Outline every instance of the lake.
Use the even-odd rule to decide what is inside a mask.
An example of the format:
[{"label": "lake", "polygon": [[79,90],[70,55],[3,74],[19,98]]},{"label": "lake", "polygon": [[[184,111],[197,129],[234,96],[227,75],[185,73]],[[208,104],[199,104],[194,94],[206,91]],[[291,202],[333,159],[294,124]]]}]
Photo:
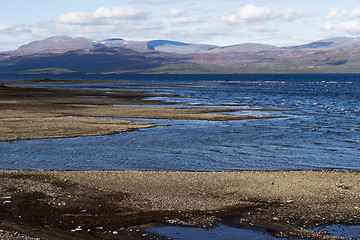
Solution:
[{"label": "lake", "polygon": [[[10,80],[39,79],[47,78],[60,80],[73,79],[90,79],[103,80],[98,84],[44,85],[42,87],[51,87],[105,89],[109,91],[119,89],[146,91],[150,93],[177,94],[179,98],[162,97],[155,100],[178,102],[175,106],[186,107],[200,107],[232,109],[230,114],[254,116],[276,116],[280,118],[233,121],[217,121],[130,119],[136,121],[166,124],[172,125],[105,136],[31,140],[0,143],[0,169],[85,170],[159,170],[182,171],[225,171],[248,170],[287,170],[312,169],[360,170],[360,74],[261,74],[249,75],[245,74],[225,75],[137,75],[133,74],[113,75],[79,75],[65,74],[63,75],[0,75],[0,81],[6,84]],[[115,84],[109,80],[124,80]]]}]

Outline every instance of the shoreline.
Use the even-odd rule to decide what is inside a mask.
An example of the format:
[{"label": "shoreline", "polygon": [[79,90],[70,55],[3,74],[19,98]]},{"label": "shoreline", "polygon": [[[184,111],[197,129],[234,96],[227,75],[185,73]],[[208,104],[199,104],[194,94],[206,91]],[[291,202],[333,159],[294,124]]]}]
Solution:
[{"label": "shoreline", "polygon": [[[175,103],[152,100],[143,100],[144,98],[165,96],[170,98],[177,97],[173,95],[152,94],[139,91],[128,91],[116,90],[110,92],[105,90],[73,89],[4,86],[0,86],[0,142],[7,141],[66,137],[87,136],[106,135],[144,128],[154,127],[162,125],[140,123],[121,119],[159,119],[221,121],[275,118],[279,116],[269,116],[263,117],[231,115],[232,109],[213,109],[194,107],[174,107]],[[42,85],[37,81],[29,81],[37,86]],[[95,85],[98,81],[85,81]],[[168,105],[172,107],[157,106],[155,105]],[[76,81],[69,80],[74,85]],[[60,83],[65,84],[65,80]]]},{"label": "shoreline", "polygon": [[[47,239],[144,239],[142,235],[130,230],[143,225],[162,224],[170,224],[178,226],[210,227],[223,220],[235,226],[265,230],[279,237],[315,239],[340,239],[329,235],[325,232],[314,232],[309,229],[314,226],[336,224],[360,224],[360,172],[325,170],[208,172],[130,171],[82,171],[0,170],[0,230],[0,234],[19,232],[23,234],[25,239],[29,236]],[[140,119],[171,119],[217,121],[260,119],[258,117],[231,115],[232,108],[214,109],[188,107],[184,108],[174,107],[177,103],[166,103],[159,101],[143,100],[146,98],[164,96],[174,98],[179,96],[166,94],[150,94],[146,92],[146,86],[139,87],[138,91],[116,91],[80,89],[13,87],[0,86],[0,141],[11,141],[25,139],[51,138],[102,135],[134,130],[158,125],[121,120],[121,118]],[[66,83],[77,84],[77,81],[35,81],[31,81],[34,85],[50,83],[60,85]],[[256,111],[288,111],[285,109],[259,109]],[[81,83],[96,84],[98,81],[82,81]],[[159,105],[168,105],[172,107],[164,107]],[[259,117],[272,118],[277,116]]]},{"label": "shoreline", "polygon": [[208,227],[225,220],[236,226],[260,229],[271,232],[274,236],[313,239],[339,239],[322,232],[310,231],[310,227],[335,224],[360,224],[360,172],[320,170],[276,171],[207,172],[126,171],[54,171],[32,170],[0,170],[0,188],[1,192],[0,211],[0,229],[5,230],[15,229],[30,236],[53,239],[58,239],[52,233],[58,233],[70,237],[79,236],[90,239],[96,235],[100,239],[106,239],[115,232],[121,237],[137,238],[130,230],[145,224],[166,224],[197,227]]}]

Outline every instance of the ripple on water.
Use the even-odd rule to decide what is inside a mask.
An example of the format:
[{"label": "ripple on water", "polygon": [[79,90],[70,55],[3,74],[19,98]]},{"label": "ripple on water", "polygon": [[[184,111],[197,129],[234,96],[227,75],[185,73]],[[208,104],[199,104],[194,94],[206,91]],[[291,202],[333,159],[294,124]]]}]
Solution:
[{"label": "ripple on water", "polygon": [[360,225],[345,225],[335,224],[337,225],[323,226],[314,228],[315,231],[324,231],[328,232],[328,234],[336,237],[340,237],[349,239],[360,240]]}]

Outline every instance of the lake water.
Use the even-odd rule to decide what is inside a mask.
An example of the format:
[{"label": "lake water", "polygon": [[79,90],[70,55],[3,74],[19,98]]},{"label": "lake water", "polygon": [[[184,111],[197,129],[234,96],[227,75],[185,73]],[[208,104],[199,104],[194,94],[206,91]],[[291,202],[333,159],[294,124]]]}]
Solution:
[{"label": "lake water", "polygon": [[[160,170],[183,171],[224,171],[247,170],[286,170],[311,169],[360,170],[360,75],[354,74],[282,75],[265,75],[0,75],[0,82],[7,84],[9,80],[42,79],[46,78],[62,80],[75,79],[103,80],[100,84],[60,86],[68,88],[97,88],[109,91],[118,89],[137,90],[143,91],[145,84],[147,92],[180,95],[178,99],[163,97],[156,100],[180,102],[175,106],[195,106],[200,105],[211,108],[228,108],[236,111],[230,114],[257,116],[281,116],[281,118],[222,122],[141,119],[130,119],[136,121],[166,124],[172,125],[105,136],[31,140],[0,143],[0,169],[86,170]],[[220,224],[219,228],[208,230],[192,228],[166,227],[152,227],[146,230],[178,239],[275,239],[270,234],[250,229],[242,229]],[[356,237],[360,226],[340,226],[327,226],[328,231],[336,235],[348,237]],[[290,109],[293,111],[256,111],[263,108],[280,109]],[[121,83],[112,83],[107,80],[125,80]],[[44,87],[60,87],[57,85],[44,85]]]},{"label": "lake water", "polygon": [[[360,170],[360,74],[295,74],[291,75],[261,74],[259,75],[0,75],[0,81],[7,85],[8,80],[39,79],[47,78],[54,79],[89,79],[104,80],[100,83],[89,85],[68,85],[60,87],[93,88],[112,90],[118,89],[137,90],[145,90],[151,93],[176,94],[182,97],[177,99],[162,97],[162,101],[179,101],[178,106],[194,106],[201,105],[212,108],[228,108],[236,111],[229,114],[256,116],[281,116],[281,118],[237,121],[198,121],[139,119],[130,119],[136,121],[171,124],[167,126],[105,136],[31,140],[0,143],[0,169],[91,170],[160,170],[183,171],[211,171],[319,169]],[[290,109],[293,111],[257,111],[264,108],[279,109]],[[124,82],[113,83],[107,80],[124,80]]]}]

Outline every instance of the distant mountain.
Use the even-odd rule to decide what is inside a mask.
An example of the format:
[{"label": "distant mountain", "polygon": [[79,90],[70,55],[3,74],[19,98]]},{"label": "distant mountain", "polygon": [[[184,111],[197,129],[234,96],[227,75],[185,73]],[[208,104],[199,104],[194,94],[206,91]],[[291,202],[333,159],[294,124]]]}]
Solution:
[{"label": "distant mountain", "polygon": [[218,46],[203,44],[192,44],[173,41],[163,40],[155,40],[147,42],[149,49],[158,51],[176,53],[186,54],[191,53],[196,53],[208,51],[213,49],[218,48]]},{"label": "distant mountain", "polygon": [[92,48],[87,48],[69,51],[64,53],[55,53],[45,52],[26,55],[0,56],[0,73],[65,73],[69,72],[90,73],[105,73],[136,72],[147,71],[168,64],[177,63],[181,62],[184,58],[178,57],[172,57],[170,54],[165,56],[159,52],[155,51],[150,51],[145,53],[126,48],[90,47]]},{"label": "distant mountain", "polygon": [[322,50],[326,50],[330,49],[343,47],[360,45],[360,38],[348,37],[337,37],[339,38],[334,38],[322,40],[303,45],[294,46],[285,48],[286,49],[306,49],[310,50],[311,49]]},{"label": "distant mountain", "polygon": [[242,52],[240,53],[251,52],[272,51],[277,51],[281,49],[275,46],[263,44],[253,43],[245,43],[243,44],[239,44],[230,46],[214,48],[214,49],[209,51],[212,53],[237,53]]},{"label": "distant mountain", "polygon": [[84,38],[59,37],[51,37],[46,39],[38,41],[31,42],[31,43],[20,46],[15,52],[20,53],[28,53],[43,52],[47,51],[52,52],[64,52],[72,50],[80,49],[89,48],[93,47],[96,42],[96,41]]},{"label": "distant mountain", "polygon": [[153,50],[170,53],[180,53],[184,54],[191,53],[196,53],[210,50],[218,47],[213,45],[199,44],[192,44],[166,40],[162,40],[144,41],[145,42],[137,41],[127,41],[123,39],[109,39],[107,40],[101,41],[101,44],[106,47],[124,47],[136,50]]},{"label": "distant mountain", "polygon": [[59,37],[53,37],[25,44],[14,51],[0,53],[0,73],[65,73],[69,72],[90,73],[293,73],[360,72],[360,38],[338,38],[326,39],[302,45],[283,47],[254,43],[248,43],[222,47],[204,44],[193,44],[167,40],[137,41],[128,41],[121,38],[113,38],[100,41],[83,38]]}]

